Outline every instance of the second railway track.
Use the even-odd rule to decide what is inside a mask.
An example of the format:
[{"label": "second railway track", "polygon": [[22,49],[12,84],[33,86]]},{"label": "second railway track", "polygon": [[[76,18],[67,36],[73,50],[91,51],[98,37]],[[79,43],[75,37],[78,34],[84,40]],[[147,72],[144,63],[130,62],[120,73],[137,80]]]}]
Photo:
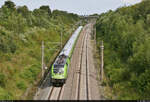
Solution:
[{"label": "second railway track", "polygon": [[90,29],[88,24],[84,33],[84,36],[82,42],[82,46],[80,58],[80,63],[79,68],[80,66],[79,70],[80,68],[80,74],[79,72],[78,77],[77,81],[78,79],[77,85],[78,83],[77,88],[78,86],[77,90],[78,88],[77,93],[77,100],[87,100],[91,99],[90,95],[89,84],[89,79],[88,75],[89,77],[89,73],[88,58],[88,37],[90,33],[90,31],[89,33]]}]

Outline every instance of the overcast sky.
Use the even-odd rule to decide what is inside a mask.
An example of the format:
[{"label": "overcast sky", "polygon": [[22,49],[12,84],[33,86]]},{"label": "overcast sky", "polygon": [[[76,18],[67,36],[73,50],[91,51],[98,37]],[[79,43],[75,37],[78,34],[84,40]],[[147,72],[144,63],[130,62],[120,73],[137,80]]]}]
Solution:
[{"label": "overcast sky", "polygon": [[[49,5],[51,9],[52,10],[57,9],[70,12],[73,13],[79,14],[82,15],[88,15],[96,13],[101,14],[99,13],[105,12],[111,9],[112,10],[114,10],[119,7],[126,5],[131,5],[137,3],[138,3],[142,0],[12,0],[17,6],[21,6],[25,5],[31,10],[36,9],[34,8],[38,8],[42,5]],[[0,6],[2,6],[6,0],[0,0]]]}]

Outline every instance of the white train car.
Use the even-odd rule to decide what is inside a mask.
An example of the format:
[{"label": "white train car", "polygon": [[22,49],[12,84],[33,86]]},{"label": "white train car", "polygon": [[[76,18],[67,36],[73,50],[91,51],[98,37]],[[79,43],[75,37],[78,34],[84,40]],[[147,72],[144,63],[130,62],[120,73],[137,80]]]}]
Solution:
[{"label": "white train car", "polygon": [[66,44],[63,49],[60,53],[59,55],[62,55],[63,54],[67,56],[70,56],[71,52],[71,51],[73,48],[76,40],[78,36],[79,35],[82,28],[82,26],[79,26],[81,27],[77,27],[79,28],[74,32],[69,40]]}]

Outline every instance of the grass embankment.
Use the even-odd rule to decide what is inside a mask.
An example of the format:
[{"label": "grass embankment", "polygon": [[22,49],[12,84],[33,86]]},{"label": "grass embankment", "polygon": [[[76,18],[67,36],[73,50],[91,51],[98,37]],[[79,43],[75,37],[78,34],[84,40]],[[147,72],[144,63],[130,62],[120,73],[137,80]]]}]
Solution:
[{"label": "grass embankment", "polygon": [[51,48],[55,48],[60,49],[60,47],[53,44],[53,45],[49,44],[49,42],[59,42],[60,40],[60,33],[62,30],[63,34],[63,41],[65,42],[69,37],[72,31],[73,26],[79,19],[77,15],[67,13],[67,12],[55,10],[56,11],[51,12],[48,6],[43,6],[33,11],[29,11],[27,7],[26,6],[20,7],[16,9],[14,3],[10,1],[7,1],[0,9],[1,16],[0,17],[0,99],[20,99],[28,87],[32,85],[36,80],[39,80],[40,76],[38,78],[38,76],[41,72],[41,42],[44,41],[45,43],[45,63],[48,67],[49,62],[51,58],[55,58],[53,56],[56,51],[54,50],[50,50]]},{"label": "grass embankment", "polygon": [[[116,99],[122,99],[126,100],[133,99],[150,99],[150,11],[150,1],[148,0],[144,0],[144,1],[138,4],[129,7],[125,7],[119,8],[115,11],[110,11],[106,13],[104,13],[100,15],[96,25],[97,29],[97,42],[104,40],[104,69],[106,77],[106,79],[104,83],[108,85],[112,88],[113,95],[116,96]],[[99,45],[96,46],[99,47]]]}]

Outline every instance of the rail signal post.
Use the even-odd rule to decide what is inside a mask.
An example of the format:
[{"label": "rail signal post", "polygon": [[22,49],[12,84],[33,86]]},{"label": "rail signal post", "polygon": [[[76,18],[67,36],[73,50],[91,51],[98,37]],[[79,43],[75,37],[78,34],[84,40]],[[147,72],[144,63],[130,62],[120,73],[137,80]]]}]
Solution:
[{"label": "rail signal post", "polygon": [[42,78],[44,75],[44,41],[42,41],[42,48],[41,46],[42,54],[42,67],[41,65],[42,71]]},{"label": "rail signal post", "polygon": [[104,57],[104,53],[103,52],[104,48],[103,41],[101,43],[100,49],[101,47],[101,67],[100,74],[101,78],[100,76],[101,80],[102,82],[103,80],[103,73],[104,75],[103,71],[104,61],[103,62]]}]

